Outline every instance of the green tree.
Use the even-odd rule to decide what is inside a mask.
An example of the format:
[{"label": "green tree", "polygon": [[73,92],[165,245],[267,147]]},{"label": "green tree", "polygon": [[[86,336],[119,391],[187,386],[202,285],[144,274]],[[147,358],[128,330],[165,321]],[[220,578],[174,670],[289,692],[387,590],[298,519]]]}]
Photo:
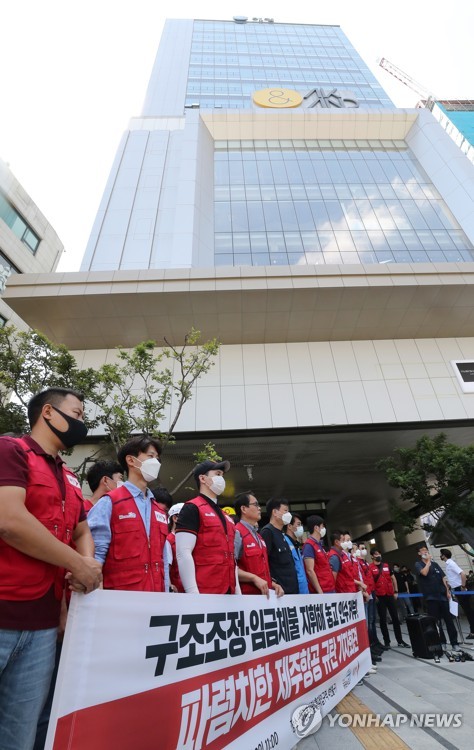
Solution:
[{"label": "green tree", "polygon": [[47,337],[35,330],[21,331],[11,325],[0,328],[0,432],[24,432],[28,430],[26,411],[27,404],[32,395],[41,390],[54,385],[64,387],[79,387],[83,380],[74,357],[65,346],[53,344]]},{"label": "green tree", "polygon": [[[201,333],[193,328],[186,336],[181,347],[166,342],[164,349],[158,349],[155,341],[144,341],[129,351],[119,346],[115,363],[105,364],[98,368],[79,369],[73,354],[64,346],[54,344],[38,331],[19,331],[10,325],[0,330],[0,424],[3,432],[21,432],[27,430],[26,406],[32,394],[52,385],[76,388],[85,392],[88,426],[105,433],[103,441],[104,450],[110,452],[111,446],[115,451],[133,433],[145,433],[161,438],[164,450],[173,438],[173,433],[185,403],[192,398],[194,385],[212,366],[220,344],[214,339],[200,343]],[[160,429],[169,410],[169,429]]]},{"label": "green tree", "polygon": [[396,503],[392,504],[392,516],[395,523],[400,524],[406,534],[420,527],[433,532],[433,525],[419,523],[419,516],[430,515],[435,523],[442,520],[443,527],[451,536],[454,543],[459,544],[472,556],[470,550],[465,547],[463,534],[460,528],[474,528],[474,445],[459,446],[449,442],[445,434],[441,433],[434,437],[422,436],[412,448],[396,448],[393,455],[380,461],[377,466],[385,472],[389,485],[399,489],[402,504]]},{"label": "green tree", "polygon": [[[97,408],[95,423],[104,426],[109,439],[116,450],[134,432],[141,432],[160,437],[164,451],[173,438],[173,433],[185,403],[192,398],[194,385],[200,377],[209,371],[219,348],[219,342],[215,339],[200,343],[201,333],[193,328],[186,336],[182,346],[171,345],[165,338],[166,347],[156,351],[156,341],[145,341],[130,350],[117,347],[117,362],[103,365],[95,373],[95,382],[90,384],[90,399]],[[164,431],[160,428],[170,407],[169,428]],[[91,375],[87,371],[86,379]]]}]

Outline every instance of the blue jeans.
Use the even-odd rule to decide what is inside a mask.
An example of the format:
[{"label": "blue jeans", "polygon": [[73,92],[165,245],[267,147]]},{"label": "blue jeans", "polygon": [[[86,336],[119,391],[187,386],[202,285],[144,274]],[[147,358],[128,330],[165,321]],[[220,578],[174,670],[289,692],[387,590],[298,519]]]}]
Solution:
[{"label": "blue jeans", "polygon": [[36,631],[24,631],[0,629],[0,742],[1,750],[32,750],[34,743],[38,719],[47,697],[54,665],[57,633],[57,628]]},{"label": "blue jeans", "polygon": [[374,595],[373,593],[367,603],[366,615],[367,619],[368,630],[369,636],[369,640],[370,644],[376,643],[378,639],[376,629],[376,605]]}]

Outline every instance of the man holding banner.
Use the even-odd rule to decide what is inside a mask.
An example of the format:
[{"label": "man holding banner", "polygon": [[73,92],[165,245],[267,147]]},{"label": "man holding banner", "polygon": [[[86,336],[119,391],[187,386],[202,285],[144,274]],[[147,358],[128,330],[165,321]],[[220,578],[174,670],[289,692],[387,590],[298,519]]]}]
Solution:
[{"label": "man holding banner", "polygon": [[59,452],[80,443],[87,434],[84,418],[83,396],[75,390],[54,387],[36,394],[28,403],[28,417],[32,434],[19,438],[1,437],[0,444],[0,747],[4,750],[30,750],[33,746],[38,718],[47,697],[54,665],[57,635],[65,582],[65,570],[69,571],[69,586],[75,590],[88,593],[99,587],[102,579],[100,567],[93,557],[93,543],[85,518],[80,482],[59,457]]},{"label": "man holding banner", "polygon": [[268,597],[270,589],[274,589],[279,598],[285,593],[279,584],[273,582],[271,578],[267,551],[265,542],[258,531],[258,523],[261,517],[261,506],[252,492],[248,492],[237,495],[235,507],[238,520],[236,528],[240,535],[239,549],[237,555],[238,573],[242,594],[262,594]]},{"label": "man holding banner", "polygon": [[95,557],[103,566],[104,588],[111,589],[164,592],[169,590],[169,571],[165,545],[168,532],[167,518],[163,506],[156,501],[147,484],[157,478],[161,465],[158,459],[161,451],[161,444],[149,436],[138,436],[129,440],[118,452],[118,460],[128,479],[123,485],[111,491],[99,500],[89,513],[87,520],[95,542]]}]

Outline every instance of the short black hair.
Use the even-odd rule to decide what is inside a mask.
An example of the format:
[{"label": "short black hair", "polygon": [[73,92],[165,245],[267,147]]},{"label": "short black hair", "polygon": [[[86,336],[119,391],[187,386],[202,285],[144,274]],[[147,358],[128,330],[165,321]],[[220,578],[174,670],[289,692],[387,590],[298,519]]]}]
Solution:
[{"label": "short black hair", "polygon": [[159,456],[161,456],[162,448],[161,443],[155,438],[145,435],[140,435],[132,438],[125,443],[118,451],[118,460],[124,472],[128,471],[127,470],[126,456],[129,455],[136,457],[141,453],[145,453],[151,445],[157,452]]},{"label": "short black hair", "polygon": [[165,505],[169,509],[173,504],[173,498],[169,491],[164,487],[159,487],[153,490],[153,494],[156,501]]},{"label": "short black hair", "polygon": [[230,468],[230,462],[226,460],[220,461],[217,462],[209,459],[206,459],[195,466],[193,470],[193,474],[196,484],[198,491],[201,485],[200,476],[203,475],[207,476],[211,470],[222,470],[225,474]]},{"label": "short black hair", "polygon": [[292,518],[290,524],[293,525],[294,525],[296,519],[300,520],[303,525],[303,519],[301,515],[297,513],[293,513],[295,514],[292,514]]},{"label": "short black hair", "polygon": [[440,554],[448,558],[449,560],[452,556],[452,554],[450,550],[445,548],[443,548],[440,550]]},{"label": "short black hair", "polygon": [[249,490],[238,494],[235,499],[234,507],[236,514],[239,519],[241,518],[241,507],[249,507],[250,498],[256,496],[252,490]]},{"label": "short black hair", "polygon": [[270,520],[273,509],[274,510],[278,510],[282,505],[290,506],[289,500],[282,498],[273,497],[268,500],[266,504],[266,512]]},{"label": "short black hair", "polygon": [[314,532],[314,528],[316,525],[319,526],[323,523],[325,523],[323,518],[320,516],[316,515],[312,515],[310,516],[309,516],[306,522],[307,528],[309,533],[311,534]]},{"label": "short black hair", "polygon": [[419,543],[417,546],[417,551],[421,551],[423,549],[428,549],[427,544],[426,542],[422,542],[424,543]]},{"label": "short black hair", "polygon": [[331,532],[330,537],[331,545],[334,545],[335,540],[339,540],[343,533],[343,532],[339,530],[335,530]]},{"label": "short black hair", "polygon": [[371,556],[373,556],[375,553],[382,554],[380,550],[376,547],[373,547],[370,551]]},{"label": "short black hair", "polygon": [[111,478],[113,478],[113,474],[118,473],[122,474],[123,471],[121,466],[117,461],[109,460],[99,460],[92,465],[88,470],[86,474],[86,479],[93,494],[97,489],[101,480],[104,476]]},{"label": "short black hair", "polygon": [[28,403],[27,410],[28,421],[31,429],[36,424],[41,414],[42,409],[45,404],[50,404],[58,408],[67,396],[71,395],[75,397],[83,403],[85,399],[84,394],[77,390],[70,388],[63,388],[64,387],[51,387],[39,392],[32,397]]}]

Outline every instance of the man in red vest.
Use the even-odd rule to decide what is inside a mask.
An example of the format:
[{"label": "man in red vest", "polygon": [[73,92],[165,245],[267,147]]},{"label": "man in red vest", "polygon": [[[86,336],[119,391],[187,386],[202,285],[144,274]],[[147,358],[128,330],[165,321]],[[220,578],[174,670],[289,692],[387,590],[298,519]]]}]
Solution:
[{"label": "man in red vest", "polygon": [[85,438],[83,395],[73,390],[53,387],[35,395],[28,404],[28,417],[32,434],[19,438],[0,437],[0,745],[3,750],[29,750],[33,747],[38,719],[47,696],[54,666],[57,636],[66,570],[71,590],[88,594],[100,585],[102,578],[100,566],[93,558],[93,542],[85,518],[80,483],[59,456],[59,452],[77,445]]},{"label": "man in red vest", "polygon": [[403,641],[400,625],[398,618],[395,595],[399,595],[395,577],[389,567],[388,563],[382,561],[382,557],[381,552],[377,549],[373,549],[371,553],[372,557],[372,562],[369,566],[371,572],[374,580],[377,608],[379,616],[380,626],[384,640],[384,645],[389,648],[390,646],[390,638],[386,620],[387,616],[387,609],[390,614],[395,635],[399,647],[409,648],[409,645]]},{"label": "man in red vest", "polygon": [[104,589],[110,589],[165,592],[169,590],[168,564],[165,549],[165,544],[168,531],[166,511],[163,505],[157,502],[147,484],[157,479],[161,465],[159,459],[162,444],[148,436],[135,436],[121,447],[118,453],[118,461],[128,478],[124,484],[101,498],[89,513],[87,520],[95,541],[95,556],[103,565]]},{"label": "man in red vest", "polygon": [[239,549],[237,553],[238,575],[242,594],[262,594],[269,597],[269,590],[273,588],[279,598],[285,593],[279,584],[272,581],[270,571],[267,551],[265,542],[258,531],[258,524],[261,518],[261,507],[252,491],[237,496],[235,506],[236,515],[238,519],[236,529],[240,535]]},{"label": "man in red vest", "polygon": [[98,501],[102,497],[123,484],[123,477],[122,468],[117,461],[107,460],[101,460],[94,463],[88,470],[86,474],[86,480],[93,495],[89,498],[84,500],[84,509],[87,514]]},{"label": "man in red vest", "polygon": [[186,593],[198,593],[229,594],[240,593],[234,551],[235,525],[222,511],[217,502],[217,498],[225,489],[224,473],[230,469],[229,461],[214,462],[210,460],[206,460],[196,466],[193,473],[199,492],[197,496],[186,502],[179,515],[176,531],[176,551],[180,576]]},{"label": "man in red vest", "polygon": [[354,582],[356,586],[356,590],[362,591],[364,598],[364,602],[367,602],[368,596],[366,593],[367,587],[363,578],[362,570],[360,566],[358,557],[354,553],[357,546],[352,541],[350,532],[343,532],[342,544],[341,545],[344,552],[350,559],[352,561],[354,574]]},{"label": "man in red vest", "polygon": [[344,535],[341,531],[337,530],[332,532],[330,536],[332,546],[328,554],[329,561],[335,582],[335,587],[336,593],[355,593],[357,589],[356,583],[354,577],[354,567],[351,559],[343,549]]},{"label": "man in red vest", "polygon": [[176,527],[180,511],[181,511],[185,503],[177,503],[172,505],[168,512],[168,524],[169,532],[167,537],[166,548],[167,556],[169,565],[169,569],[171,589],[176,593],[184,593],[184,588],[182,584],[179,572],[176,555],[176,536],[175,538]]},{"label": "man in red vest", "polygon": [[335,593],[335,581],[328,557],[321,541],[324,538],[326,531],[324,520],[319,516],[313,515],[308,518],[306,524],[310,535],[305,543],[303,547],[303,557],[308,584],[310,593]]}]

